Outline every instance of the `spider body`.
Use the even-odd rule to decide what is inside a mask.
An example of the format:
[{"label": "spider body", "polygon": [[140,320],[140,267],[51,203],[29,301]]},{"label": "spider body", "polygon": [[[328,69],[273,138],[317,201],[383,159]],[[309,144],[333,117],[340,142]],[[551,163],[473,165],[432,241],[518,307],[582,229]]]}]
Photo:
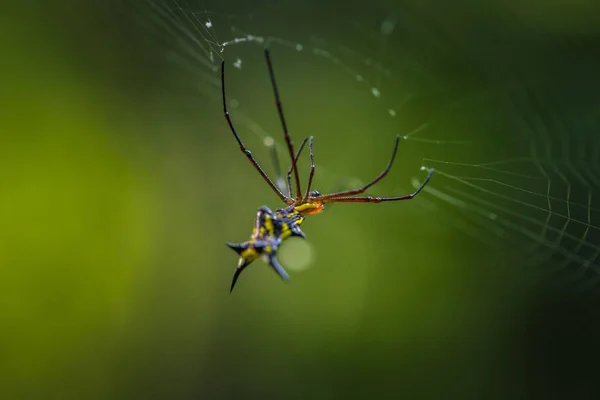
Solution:
[{"label": "spider body", "polygon": [[[281,243],[292,236],[306,238],[300,227],[304,220],[305,216],[320,213],[327,203],[345,203],[349,202],[374,203],[409,200],[415,197],[428,183],[434,171],[431,169],[422,184],[413,193],[396,197],[382,197],[358,196],[385,177],[391,168],[398,150],[399,136],[397,136],[391,158],[386,168],[374,179],[360,188],[323,195],[316,190],[310,191],[315,170],[313,146],[313,137],[310,137],[310,171],[306,190],[302,193],[297,165],[297,161],[308,139],[304,139],[296,154],[287,127],[268,49],[264,51],[275,98],[275,102],[283,129],[287,147],[291,160],[291,165],[287,174],[287,185],[281,176],[275,146],[271,147],[277,178],[274,183],[263,170],[250,151],[246,148],[238,135],[228,112],[225,91],[225,81],[224,77],[225,63],[221,63],[221,83],[224,115],[231,131],[241,150],[261,176],[286,206],[273,212],[266,206],[260,207],[257,212],[253,231],[249,240],[242,243],[227,243],[227,245],[239,254],[238,266],[234,274],[230,290],[232,291],[241,272],[256,259],[261,258],[274,269],[283,280],[287,281],[290,277],[277,260],[276,255]],[[292,188],[292,174],[295,184]]]},{"label": "spider body", "polygon": [[307,238],[300,228],[300,226],[304,220],[303,214],[295,209],[293,204],[283,209],[277,209],[274,214],[266,205],[259,208],[256,215],[255,224],[252,234],[249,240],[240,244],[228,243],[226,244],[239,254],[239,259],[238,264],[231,287],[232,290],[241,272],[252,262],[260,258],[274,269],[283,280],[288,280],[289,276],[277,260],[276,255],[278,249],[282,242],[291,237],[295,236]]}]

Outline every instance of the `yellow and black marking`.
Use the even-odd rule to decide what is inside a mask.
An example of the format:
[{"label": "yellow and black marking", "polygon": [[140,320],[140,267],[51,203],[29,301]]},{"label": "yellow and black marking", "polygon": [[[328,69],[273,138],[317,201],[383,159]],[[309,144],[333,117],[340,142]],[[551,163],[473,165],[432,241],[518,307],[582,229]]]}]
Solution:
[{"label": "yellow and black marking", "polygon": [[247,241],[239,244],[227,243],[227,245],[239,254],[238,266],[235,272],[231,286],[230,291],[232,291],[238,278],[241,273],[250,263],[259,258],[261,258],[273,268],[283,280],[287,281],[290,277],[285,270],[279,263],[276,257],[276,253],[282,242],[290,237],[295,236],[305,238],[305,234],[301,231],[300,226],[304,220],[303,214],[296,210],[294,206],[290,206],[284,209],[278,209],[275,214],[267,207],[263,206],[258,209],[255,224],[251,238]]}]

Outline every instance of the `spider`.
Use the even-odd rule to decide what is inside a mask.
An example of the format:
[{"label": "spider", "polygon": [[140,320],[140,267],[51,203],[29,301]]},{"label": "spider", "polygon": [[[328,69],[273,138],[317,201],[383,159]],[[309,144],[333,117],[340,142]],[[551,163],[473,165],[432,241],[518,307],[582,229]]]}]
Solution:
[{"label": "spider", "polygon": [[[240,255],[230,288],[231,293],[242,271],[254,260],[261,258],[285,281],[289,281],[289,276],[276,257],[277,250],[283,241],[293,236],[307,238],[300,228],[305,216],[320,213],[328,203],[378,203],[413,199],[428,183],[434,171],[430,168],[426,179],[413,193],[397,197],[382,197],[358,196],[384,178],[392,167],[397,152],[400,136],[396,137],[392,155],[386,168],[373,180],[359,188],[322,195],[318,190],[311,190],[315,169],[313,146],[313,136],[309,140],[310,170],[306,189],[302,192],[297,165],[297,161],[307,141],[305,137],[295,155],[293,143],[288,131],[272,64],[269,49],[265,48],[264,52],[278,112],[291,162],[287,175],[287,184],[283,180],[280,173],[276,153],[273,153],[277,178],[277,186],[266,174],[252,154],[244,145],[235,128],[228,111],[225,90],[225,61],[221,65],[221,84],[224,115],[229,127],[241,150],[271,189],[286,206],[273,212],[265,205],[258,209],[252,234],[248,241],[241,243],[225,243]],[[292,189],[292,173],[295,187]]]}]

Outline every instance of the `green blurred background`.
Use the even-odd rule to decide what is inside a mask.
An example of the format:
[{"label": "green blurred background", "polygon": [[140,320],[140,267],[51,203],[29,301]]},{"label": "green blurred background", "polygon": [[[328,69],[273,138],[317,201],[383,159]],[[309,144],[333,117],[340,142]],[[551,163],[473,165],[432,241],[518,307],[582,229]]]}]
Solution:
[{"label": "green blurred background", "polygon": [[[205,1],[157,2],[114,2],[8,5],[0,17],[2,36],[0,146],[0,396],[4,399],[439,398],[595,398],[598,329],[594,274],[598,245],[598,154],[600,13],[595,2],[391,2]],[[280,258],[293,277],[287,286],[259,261],[247,269],[230,296],[228,289],[238,258],[223,242],[247,240],[258,206],[278,207],[277,199],[239,152],[222,116],[217,66],[225,58],[231,111],[241,136],[268,171],[272,170],[264,138],[272,135],[280,146],[282,137],[260,44],[247,43],[219,48],[218,44],[249,33],[273,37],[270,45],[288,122],[295,142],[314,134],[317,169],[314,187],[326,193],[341,180],[350,185],[369,180],[384,168],[396,134],[404,135],[426,123],[428,140],[402,140],[395,169],[371,194],[398,195],[412,191],[412,179],[423,180],[422,164],[439,168],[428,190],[412,202],[336,205],[303,224],[308,242],[292,239],[283,246]],[[494,187],[491,194],[459,183],[464,171],[431,160],[475,164],[532,155],[538,149],[550,178]],[[533,165],[508,164],[509,173],[530,174]],[[484,186],[495,171],[471,170]],[[394,32],[381,34],[384,21],[394,24]],[[366,83],[381,90],[381,98],[372,95]],[[526,190],[549,195],[529,199]],[[309,163],[299,164],[305,181]],[[391,119],[389,108],[403,113]],[[485,216],[495,209],[498,219]]]}]

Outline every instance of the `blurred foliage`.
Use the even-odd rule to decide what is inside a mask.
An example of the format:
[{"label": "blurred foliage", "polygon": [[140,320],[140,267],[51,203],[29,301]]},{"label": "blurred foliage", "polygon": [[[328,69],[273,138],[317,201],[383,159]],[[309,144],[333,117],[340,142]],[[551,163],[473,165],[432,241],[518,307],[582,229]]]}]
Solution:
[{"label": "blurred foliage", "polygon": [[[587,304],[522,281],[523,266],[455,232],[433,208],[417,204],[335,206],[304,224],[310,243],[283,250],[282,259],[294,260],[296,251],[313,254],[309,270],[293,273],[291,285],[282,285],[274,274],[257,263],[245,272],[232,295],[227,290],[237,259],[223,242],[244,240],[251,230],[255,209],[263,204],[276,208],[275,198],[240,153],[229,134],[220,109],[218,92],[199,96],[192,81],[171,66],[152,27],[150,7],[111,2],[8,5],[0,17],[2,54],[0,133],[0,397],[4,399],[229,398],[527,398],[538,397],[593,398],[597,391],[592,369],[585,366],[597,349],[598,326]],[[437,86],[458,87],[452,96],[486,88],[488,78],[518,69],[521,76],[551,77],[583,61],[588,75],[570,77],[556,85],[569,87],[569,80],[594,80],[599,61],[589,51],[597,48],[598,8],[594,2],[496,2],[485,5],[464,1],[443,5],[433,2],[405,2],[422,21],[400,18],[399,23],[414,24],[415,36],[440,29],[456,36],[437,35],[438,47],[412,38],[405,43],[422,56],[411,67],[416,81],[406,83],[417,91]],[[378,173],[390,151],[394,133],[373,113],[374,107],[331,70],[283,50],[274,57],[292,133],[314,134],[318,168],[315,186],[325,192],[343,175],[365,180]],[[244,56],[244,72],[231,72],[228,89],[244,105],[243,113],[263,122],[270,132],[280,132],[259,47],[246,47],[230,54]],[[402,6],[386,1],[359,5],[290,2],[290,6],[332,18],[324,29],[339,36],[336,14],[369,21],[402,11]],[[391,179],[377,188],[382,193],[403,193],[411,189],[408,179],[419,176],[422,147],[401,151]],[[271,1],[219,4],[220,11],[256,14],[258,24],[273,24],[275,30],[293,22]],[[489,103],[475,98],[469,114],[455,117],[447,128],[455,138],[461,130],[477,130],[489,123]],[[415,124],[448,99],[432,96],[413,108]],[[244,139],[266,165],[269,157],[259,138],[245,130]],[[598,93],[587,93],[578,109],[598,113]],[[539,57],[540,35],[556,38]],[[364,35],[340,38],[360,48]],[[310,35],[311,29],[295,25],[297,35]],[[556,65],[546,65],[550,52]]]}]

